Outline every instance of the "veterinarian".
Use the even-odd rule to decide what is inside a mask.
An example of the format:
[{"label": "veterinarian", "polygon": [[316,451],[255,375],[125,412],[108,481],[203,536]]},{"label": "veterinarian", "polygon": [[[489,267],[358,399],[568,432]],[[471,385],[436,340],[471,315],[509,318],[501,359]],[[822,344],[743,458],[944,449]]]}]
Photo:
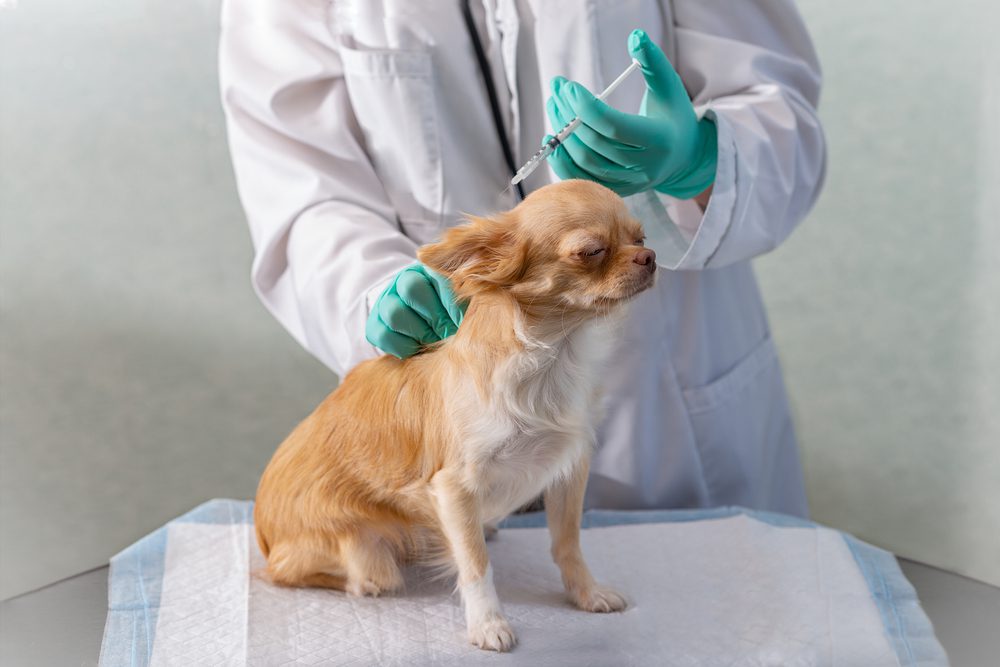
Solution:
[{"label": "veterinarian", "polygon": [[[221,84],[234,166],[256,253],[251,278],[259,297],[293,337],[339,375],[383,350],[403,357],[456,330],[462,313],[444,280],[415,265],[415,250],[470,214],[514,207],[522,193],[505,189],[514,171],[538,149],[543,138],[578,114],[584,126],[523,184],[525,194],[556,178],[591,178],[620,193],[644,225],[661,267],[658,284],[635,301],[606,379],[607,400],[587,493],[587,507],[660,508],[736,505],[803,515],[807,512],[796,442],[782,375],[750,260],[780,244],[803,219],[818,195],[824,174],[825,144],[816,111],[821,73],[809,36],[790,0],[597,0],[570,2],[543,0],[225,0],[222,19]],[[641,62],[643,77],[633,76],[605,104],[593,98],[634,58]]]}]

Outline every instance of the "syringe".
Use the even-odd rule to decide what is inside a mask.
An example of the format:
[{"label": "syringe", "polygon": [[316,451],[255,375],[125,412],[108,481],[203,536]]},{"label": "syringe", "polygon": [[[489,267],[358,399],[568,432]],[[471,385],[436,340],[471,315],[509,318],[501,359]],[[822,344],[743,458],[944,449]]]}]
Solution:
[{"label": "syringe", "polygon": [[[531,159],[518,170],[510,182],[512,186],[517,185],[533,172],[546,158],[554,152],[556,148],[578,128],[581,123],[581,119],[577,117],[568,123],[546,142],[540,150],[533,155]],[[641,66],[637,60],[633,59],[632,63],[596,98],[600,100],[604,100],[635,70]]]}]

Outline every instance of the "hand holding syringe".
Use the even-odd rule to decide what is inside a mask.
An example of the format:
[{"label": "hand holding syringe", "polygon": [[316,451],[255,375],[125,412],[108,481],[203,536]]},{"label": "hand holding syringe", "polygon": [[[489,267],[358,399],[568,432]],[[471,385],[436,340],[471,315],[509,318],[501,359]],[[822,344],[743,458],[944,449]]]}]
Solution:
[{"label": "hand holding syringe", "polygon": [[[581,119],[576,117],[551,137],[539,151],[534,154],[530,160],[519,169],[511,181],[511,185],[517,185],[533,172],[545,159],[555,151],[557,147],[577,129],[581,123]],[[640,63],[634,59],[627,69],[620,75],[596,98],[603,101],[634,71],[640,67]]]}]

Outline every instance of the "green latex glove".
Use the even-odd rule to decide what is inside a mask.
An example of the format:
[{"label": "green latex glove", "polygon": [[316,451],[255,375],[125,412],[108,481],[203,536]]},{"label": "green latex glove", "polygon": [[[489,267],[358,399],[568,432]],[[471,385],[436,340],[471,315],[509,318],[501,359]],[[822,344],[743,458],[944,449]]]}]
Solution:
[{"label": "green latex glove", "polygon": [[581,125],[547,160],[561,179],[578,178],[596,181],[625,196],[651,189],[680,198],[693,198],[714,183],[717,157],[717,135],[714,123],[707,119],[698,120],[682,81],[661,49],[641,30],[634,30],[628,38],[628,53],[640,63],[647,87],[638,115],[620,112],[599,100],[581,84],[557,77],[551,82],[552,94],[546,105],[551,124],[558,129],[578,115],[582,121]]},{"label": "green latex glove", "polygon": [[455,334],[464,315],[466,304],[458,302],[448,280],[420,263],[400,271],[375,302],[366,324],[366,338],[374,346],[401,359],[414,355],[425,345],[441,340]]}]

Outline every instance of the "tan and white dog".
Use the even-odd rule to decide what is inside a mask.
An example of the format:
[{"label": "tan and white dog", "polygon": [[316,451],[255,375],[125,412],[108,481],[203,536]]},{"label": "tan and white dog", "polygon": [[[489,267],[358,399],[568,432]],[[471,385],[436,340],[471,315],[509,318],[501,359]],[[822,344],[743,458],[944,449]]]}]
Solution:
[{"label": "tan and white dog", "polygon": [[596,583],[582,556],[578,535],[598,407],[600,376],[622,306],[655,281],[655,254],[642,246],[644,232],[615,193],[588,181],[564,181],[538,190],[512,210],[492,218],[475,218],[446,232],[440,242],[422,247],[417,255],[424,264],[449,278],[458,296],[470,304],[457,334],[404,361],[388,355],[359,364],[277,450],[260,481],[255,508],[256,533],[272,580],[280,585],[329,587],[361,595],[392,591],[402,586],[400,564],[436,553],[456,569],[471,643],[486,649],[508,651],[516,641],[495,592],[483,529],[543,493],[553,551],[569,599],[583,610],[611,613],[627,605],[621,594]]}]

